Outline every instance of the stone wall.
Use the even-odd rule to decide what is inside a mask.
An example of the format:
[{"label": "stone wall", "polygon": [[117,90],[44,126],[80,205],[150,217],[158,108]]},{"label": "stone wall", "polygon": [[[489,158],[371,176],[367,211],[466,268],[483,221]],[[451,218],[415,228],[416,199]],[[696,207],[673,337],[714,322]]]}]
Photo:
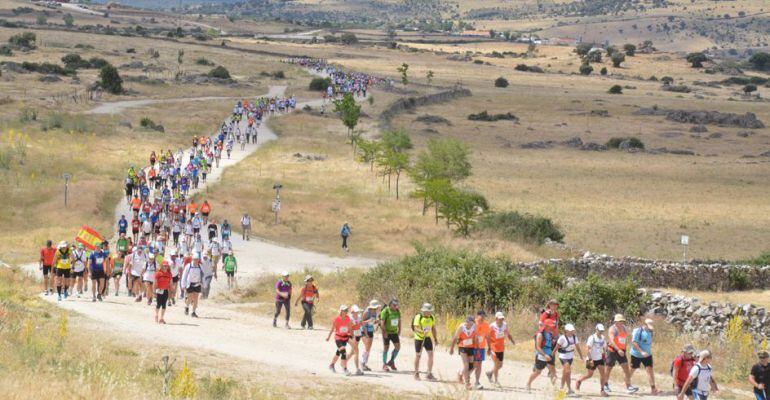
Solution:
[{"label": "stone wall", "polygon": [[698,298],[675,295],[658,291],[649,292],[648,308],[647,312],[665,317],[666,322],[676,326],[685,332],[712,337],[723,333],[726,329],[729,320],[736,316],[741,318],[751,334],[758,338],[764,338],[770,336],[770,320],[765,309],[749,304],[736,304],[712,302],[700,302]]},{"label": "stone wall", "polygon": [[382,130],[390,129],[390,124],[392,119],[399,114],[418,107],[446,102],[459,97],[465,97],[473,95],[469,89],[458,87],[428,95],[416,97],[408,97],[399,99],[390,104],[381,114],[379,123]]},{"label": "stone wall", "polygon": [[650,260],[635,258],[616,258],[604,255],[596,255],[586,252],[583,256],[569,259],[560,259],[544,260],[527,264],[521,264],[522,268],[527,269],[534,273],[540,272],[549,265],[557,267],[573,278],[584,279],[590,272],[609,279],[619,279],[627,277],[634,277],[642,287],[653,288],[675,288],[687,290],[722,291],[770,288],[770,266],[735,265],[722,262],[703,262],[695,261],[685,264],[677,262]]}]

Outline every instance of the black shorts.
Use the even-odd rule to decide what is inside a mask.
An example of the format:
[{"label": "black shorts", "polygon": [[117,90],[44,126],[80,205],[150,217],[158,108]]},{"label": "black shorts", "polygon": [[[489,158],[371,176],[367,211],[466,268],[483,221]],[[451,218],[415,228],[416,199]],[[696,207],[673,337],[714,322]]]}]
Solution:
[{"label": "black shorts", "polygon": [[586,361],[586,369],[589,370],[595,370],[597,367],[606,365],[605,364],[605,360],[603,359],[599,359],[601,360],[591,360],[593,361],[593,365],[588,361]]},{"label": "black shorts", "polygon": [[172,281],[173,283],[177,283],[179,281],[179,277],[177,276],[173,277],[172,276]]},{"label": "black shorts", "polygon": [[618,364],[622,365],[628,363],[627,355],[624,352],[624,356],[621,357],[617,352],[610,351],[609,354],[608,360],[608,364],[606,364],[610,367],[614,367],[617,363]]},{"label": "black shorts", "polygon": [[[692,385],[685,390],[685,395],[688,396],[692,396]],[[677,384],[676,387],[676,393],[680,393],[682,389],[682,387]]]},{"label": "black shorts", "polygon": [[83,277],[85,272],[85,270],[81,271],[78,272],[73,270],[72,275],[74,277]]},{"label": "black shorts", "polygon": [[196,285],[198,286],[188,286],[186,289],[186,291],[189,295],[189,293],[201,293],[202,286],[200,285]]},{"label": "black shorts", "polygon": [[560,361],[562,365],[568,365],[566,364],[572,365],[574,360],[574,358],[572,359],[564,359],[560,358]]},{"label": "black shorts", "polygon": [[468,357],[473,357],[475,353],[475,348],[461,347],[460,347],[458,352],[460,353],[458,354],[464,354],[470,356]]},{"label": "black shorts", "polygon": [[55,271],[56,276],[59,277],[70,278],[71,274],[71,269],[66,269],[56,268]]},{"label": "black shorts", "polygon": [[424,338],[423,340],[419,340],[415,339],[414,343],[415,349],[415,353],[421,353],[422,348],[424,347],[426,351],[433,351],[433,344],[432,340],[429,336],[428,338]]},{"label": "black shorts", "polygon": [[346,347],[349,339],[343,340],[339,340],[335,339],[335,344],[337,348],[338,349]]},{"label": "black shorts", "polygon": [[160,308],[166,309],[167,303],[169,296],[169,292],[168,290],[164,290],[160,292],[162,293],[156,293],[156,309],[162,309]]},{"label": "black shorts", "polygon": [[114,270],[112,276],[114,277],[112,278],[117,278],[119,279],[123,274],[122,270]]},{"label": "black shorts", "polygon": [[642,364],[646,369],[647,367],[652,368],[653,366],[653,359],[652,355],[649,356],[645,358],[638,358],[632,355],[631,358],[631,368],[634,369],[638,369]]},{"label": "black shorts", "polygon": [[229,277],[233,277],[235,272],[236,271],[225,271],[226,275]]},{"label": "black shorts", "polygon": [[551,366],[555,365],[555,359],[552,357],[550,361],[547,362],[539,359],[536,357],[535,361],[534,368],[538,370],[542,370],[546,368],[547,365],[551,365]]},{"label": "black shorts", "polygon": [[42,271],[44,276],[48,276],[51,271],[52,267],[50,266],[45,266],[44,264]]},{"label": "black shorts", "polygon": [[502,362],[504,359],[504,352],[494,352],[495,357],[498,361]]},{"label": "black shorts", "polygon": [[200,228],[193,228],[193,233],[197,235],[200,231]]},{"label": "black shorts", "polygon": [[385,347],[389,346],[389,343],[392,342],[395,344],[399,344],[400,343],[400,339],[398,335],[399,334],[393,334],[387,333],[383,338],[383,342]]},{"label": "black shorts", "polygon": [[91,280],[105,279],[106,278],[105,271],[102,269],[96,269],[90,271]]},{"label": "black shorts", "polygon": [[355,340],[357,343],[361,341],[361,338],[364,336],[354,336],[353,335],[352,340]]}]

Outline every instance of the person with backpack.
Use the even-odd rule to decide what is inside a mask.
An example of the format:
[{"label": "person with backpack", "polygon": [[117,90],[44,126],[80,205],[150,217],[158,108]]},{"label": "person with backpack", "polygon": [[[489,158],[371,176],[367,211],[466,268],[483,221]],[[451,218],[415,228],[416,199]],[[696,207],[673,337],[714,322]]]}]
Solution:
[{"label": "person with backpack", "polygon": [[571,370],[574,359],[574,353],[577,351],[581,361],[584,359],[577,335],[576,336],[574,324],[565,324],[564,333],[556,340],[555,353],[557,353],[563,369],[561,381],[561,389],[563,390],[566,385],[567,389],[567,395],[571,395],[574,394],[571,385]]},{"label": "person with backpack", "polygon": [[547,367],[549,371],[548,375],[553,382],[556,377],[554,354],[556,329],[556,322],[552,319],[546,319],[543,326],[538,332],[535,338],[535,363],[527,383],[526,389],[530,392],[532,382],[540,375],[543,370]]},{"label": "person with backpack", "polygon": [[716,381],[713,377],[713,370],[710,363],[712,356],[710,350],[704,350],[699,353],[698,361],[691,369],[688,377],[677,396],[677,400],[682,400],[686,394],[686,389],[692,385],[692,396],[693,400],[708,400],[709,395],[717,393],[719,389]]},{"label": "person with backpack", "polygon": [[586,365],[587,373],[576,381],[576,390],[579,391],[583,382],[589,379],[593,376],[595,370],[599,369],[600,377],[600,385],[601,391],[600,393],[602,397],[609,397],[605,389],[608,377],[606,369],[606,363],[605,356],[608,348],[607,341],[604,335],[605,331],[604,325],[600,323],[596,325],[595,332],[587,340],[586,344],[588,353],[588,357],[586,361]]},{"label": "person with backpack", "polygon": [[351,230],[349,224],[345,222],[342,227],[340,233],[342,240],[342,248],[345,252],[349,252],[349,248],[347,242],[348,239],[351,234]]},{"label": "person with backpack", "polygon": [[276,282],[275,287],[276,296],[275,297],[275,312],[273,322],[273,327],[277,327],[277,319],[281,313],[281,309],[285,307],[285,328],[290,329],[289,321],[290,319],[290,302],[292,291],[292,285],[289,279],[289,274],[286,270],[281,273],[281,278]]},{"label": "person with backpack", "polygon": [[638,327],[632,331],[632,342],[629,352],[631,356],[631,376],[642,364],[647,373],[652,395],[657,395],[659,391],[656,386],[653,365],[652,347],[653,335],[653,320],[648,318]]},{"label": "person with backpack", "polygon": [[754,394],[757,400],[768,400],[768,385],[770,385],[770,366],[768,362],[770,359],[770,353],[764,350],[757,353],[758,363],[752,367],[748,380],[752,385]]},{"label": "person with backpack", "polygon": [[52,271],[56,249],[52,245],[52,240],[46,240],[46,246],[40,249],[39,269],[42,271],[43,277],[44,294],[47,296],[52,293],[52,281],[56,279],[49,279],[49,274],[55,275],[56,270]]},{"label": "person with backpack", "polygon": [[541,330],[547,320],[554,320],[557,331],[559,326],[559,319],[560,315],[558,311],[559,304],[556,299],[552,299],[547,302],[545,307],[541,313],[539,317],[539,327]]},{"label": "person with backpack", "polygon": [[478,310],[476,318],[476,324],[477,346],[472,363],[469,367],[469,371],[473,371],[475,379],[474,389],[479,390],[483,389],[480,380],[482,369],[482,364],[486,357],[487,353],[491,352],[489,339],[490,331],[490,327],[489,323],[485,321],[486,313],[484,310]]},{"label": "person with backpack", "polygon": [[675,358],[671,365],[670,373],[674,380],[674,385],[675,393],[679,393],[683,391],[688,400],[692,398],[692,387],[683,387],[689,376],[689,372],[696,362],[695,358],[696,350],[690,343],[684,346],[681,354]]},{"label": "person with backpack", "polygon": [[467,389],[471,389],[470,378],[470,365],[473,361],[477,344],[477,337],[474,317],[470,315],[466,317],[465,322],[458,327],[451,341],[449,352],[450,356],[454,354],[455,345],[459,347],[458,352],[461,357],[462,365],[462,371],[459,376],[460,383],[465,385]]},{"label": "person with backpack", "polygon": [[202,287],[204,275],[200,263],[200,256],[194,253],[192,256],[191,262],[186,264],[182,277],[182,287],[185,288],[185,315],[188,315],[190,306],[192,306],[192,317],[197,318],[198,316],[196,312]]},{"label": "person with backpack", "polygon": [[490,326],[490,333],[489,337],[490,347],[490,354],[494,363],[491,371],[486,372],[486,376],[490,382],[500,388],[500,386],[498,378],[499,372],[503,365],[505,346],[505,341],[506,337],[514,346],[515,342],[505,322],[505,315],[501,312],[498,311],[495,315],[495,321]]},{"label": "person with backpack", "polygon": [[304,313],[301,322],[301,329],[313,330],[313,318],[312,320],[313,309],[316,301],[320,299],[318,290],[311,275],[307,275],[304,280],[305,284],[300,291],[300,295],[295,302],[295,307],[301,302]]},{"label": "person with backpack", "polygon": [[80,299],[84,292],[84,286],[87,292],[88,288],[87,284],[88,274],[86,269],[86,265],[88,261],[88,255],[82,243],[78,243],[76,247],[72,252],[73,265],[72,268],[72,274],[75,280],[76,297]]},{"label": "person with backpack", "polygon": [[[626,320],[622,314],[616,314],[614,318],[614,322],[608,331],[608,342],[609,354],[607,368],[607,375],[610,376],[615,365],[620,365],[624,375],[624,381],[628,393],[633,394],[639,390],[629,382],[631,374],[628,364],[628,359],[626,354],[628,334],[625,324]],[[606,381],[604,389],[607,393],[611,391],[608,383]]]},{"label": "person with backpack", "polygon": [[172,279],[172,275],[169,262],[165,260],[161,264],[160,268],[155,273],[155,280],[156,284],[155,289],[156,298],[155,317],[155,322],[161,324],[166,324],[164,318],[169,297],[169,290]]},{"label": "person with backpack", "polygon": [[419,365],[423,347],[427,354],[427,380],[432,381],[437,381],[432,373],[433,367],[433,351],[437,341],[434,313],[434,307],[429,303],[424,303],[421,308],[420,312],[413,319],[411,326],[414,335],[415,357],[414,365],[415,369],[414,376],[414,380],[420,380]]},{"label": "person with backpack", "polygon": [[[400,350],[400,342],[401,320],[398,300],[394,298],[389,302],[388,306],[383,309],[380,314],[380,322],[383,339],[383,347],[382,358],[383,364],[382,368],[383,372],[393,371],[397,371],[395,364],[395,360]],[[394,347],[388,362],[388,353],[391,341]]]}]

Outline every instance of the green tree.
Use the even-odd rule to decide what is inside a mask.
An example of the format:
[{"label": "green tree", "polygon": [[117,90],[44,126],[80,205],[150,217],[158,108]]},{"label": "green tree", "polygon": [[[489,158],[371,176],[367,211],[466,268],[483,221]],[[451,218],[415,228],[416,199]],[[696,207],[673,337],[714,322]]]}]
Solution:
[{"label": "green tree", "polygon": [[382,150],[382,142],[375,140],[368,140],[360,137],[357,141],[357,146],[360,152],[359,159],[360,162],[370,164],[370,170],[373,171],[375,162],[379,159],[379,155]]},{"label": "green tree", "polygon": [[8,40],[9,44],[18,47],[23,48],[36,49],[36,34],[32,32],[24,32],[11,36]]},{"label": "green tree", "polygon": [[429,70],[426,75],[427,81],[427,82],[429,85],[433,83],[432,82],[434,76],[434,72],[431,70]]},{"label": "green tree", "polygon": [[506,88],[508,85],[509,87],[509,82],[503,77],[498,77],[494,82],[494,86],[500,88]]},{"label": "green tree", "polygon": [[100,78],[100,86],[105,90],[113,94],[123,94],[122,79],[118,72],[117,68],[109,64],[102,67],[99,74]]},{"label": "green tree", "polygon": [[63,16],[63,20],[65,24],[65,26],[70,27],[74,26],[74,18],[72,14],[68,13]]},{"label": "green tree", "polygon": [[608,93],[613,94],[622,94],[622,87],[619,85],[613,85],[608,91]]},{"label": "green tree", "polygon": [[222,66],[218,66],[214,68],[207,74],[210,77],[222,79],[231,79],[231,76],[226,68]]},{"label": "green tree", "polygon": [[627,56],[631,57],[635,56],[636,48],[637,50],[636,45],[628,43],[630,44],[625,44],[623,47],[625,52]]},{"label": "green tree", "polygon": [[408,83],[408,74],[409,65],[406,63],[402,63],[402,65],[396,69],[401,74],[401,78],[402,84],[406,86]]},{"label": "green tree", "polygon": [[754,67],[759,70],[763,70],[770,69],[770,54],[765,52],[758,52],[753,54],[749,61]]},{"label": "green tree", "polygon": [[579,69],[580,74],[583,75],[590,75],[593,71],[593,67],[591,66],[587,63],[582,63]]},{"label": "green tree", "polygon": [[693,68],[699,68],[703,67],[703,62],[709,61],[708,57],[704,53],[700,52],[689,53],[686,57],[686,60],[690,63]]},{"label": "green tree", "polygon": [[483,214],[488,208],[487,200],[480,193],[465,189],[457,189],[450,186],[450,188],[442,192],[437,200],[439,205],[438,210],[439,215],[446,220],[448,226],[453,227],[458,234],[467,237],[479,216]]},{"label": "green tree", "polygon": [[405,152],[413,147],[409,134],[403,129],[384,132],[380,142],[380,146],[382,150],[379,154],[378,163],[383,170],[383,174],[388,176],[388,187],[390,191],[391,178],[392,174],[396,176],[396,196],[399,200],[399,187],[400,177],[404,170],[408,168],[410,160],[408,153]]},{"label": "green tree", "polygon": [[351,138],[353,129],[357,126],[360,117],[361,105],[357,104],[352,94],[346,92],[342,99],[334,101],[334,111],[339,113],[341,121],[348,129],[348,137]]},{"label": "green tree", "polygon": [[625,60],[625,54],[621,53],[622,52],[617,52],[612,55],[611,59],[614,67],[619,68],[621,65]]},{"label": "green tree", "polygon": [[340,37],[340,42],[341,42],[346,45],[353,45],[358,43],[358,39],[356,35],[352,33],[343,33]]},{"label": "green tree", "polygon": [[417,155],[415,165],[410,170],[410,175],[417,188],[412,197],[423,199],[423,216],[430,206],[435,206],[435,198],[428,189],[428,185],[437,185],[436,181],[445,180],[450,185],[454,182],[462,181],[471,175],[470,150],[466,144],[456,139],[432,139],[427,142],[426,148]]},{"label": "green tree", "polygon": [[753,84],[749,84],[744,86],[743,90],[745,94],[749,94],[757,90],[757,86]]},{"label": "green tree", "polygon": [[576,46],[575,51],[577,55],[582,57],[587,55],[594,45],[593,43],[580,43]]}]

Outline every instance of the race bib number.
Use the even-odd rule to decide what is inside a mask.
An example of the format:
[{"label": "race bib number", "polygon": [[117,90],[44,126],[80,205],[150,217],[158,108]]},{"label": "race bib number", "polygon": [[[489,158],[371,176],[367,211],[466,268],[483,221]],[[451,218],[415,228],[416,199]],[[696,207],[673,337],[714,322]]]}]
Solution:
[{"label": "race bib number", "polygon": [[498,339],[503,339],[505,336],[505,332],[501,331],[497,331],[496,333],[495,331],[495,338]]},{"label": "race bib number", "polygon": [[430,333],[431,331],[431,327],[423,327],[423,332],[426,333]]},{"label": "race bib number", "polygon": [[308,303],[313,301],[314,297],[315,296],[306,296],[305,299],[307,303],[308,301]]},{"label": "race bib number", "polygon": [[618,338],[618,343],[621,344],[625,345],[626,343],[626,338]]},{"label": "race bib number", "polygon": [[156,289],[155,292],[157,294],[163,294],[164,290],[158,289]]},{"label": "race bib number", "polygon": [[390,321],[390,325],[393,327],[397,327],[399,323],[399,320],[397,319],[391,319]]},{"label": "race bib number", "polygon": [[340,327],[339,332],[342,334],[347,334],[348,332],[348,327]]},{"label": "race bib number", "polygon": [[469,339],[464,339],[461,343],[462,345],[468,347],[466,346],[471,346],[473,343],[473,339],[471,338],[467,338]]},{"label": "race bib number", "polygon": [[98,264],[102,264],[104,260],[104,258],[99,257],[97,258],[96,259],[96,263]]}]

